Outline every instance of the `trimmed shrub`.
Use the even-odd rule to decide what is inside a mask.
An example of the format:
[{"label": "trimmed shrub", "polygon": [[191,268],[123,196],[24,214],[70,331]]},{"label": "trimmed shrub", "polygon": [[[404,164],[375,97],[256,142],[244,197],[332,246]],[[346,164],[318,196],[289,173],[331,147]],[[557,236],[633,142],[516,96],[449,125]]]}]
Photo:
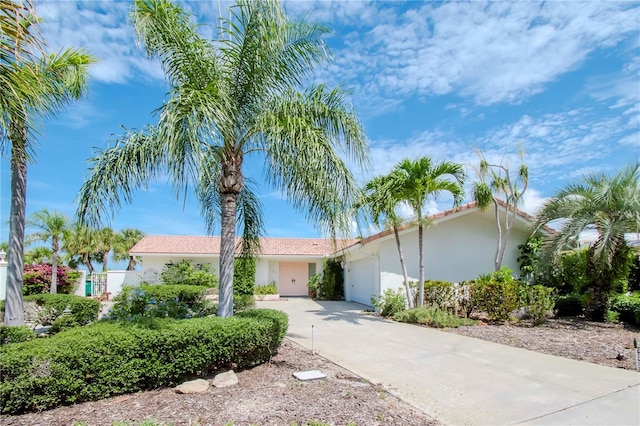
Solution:
[{"label": "trimmed shrub", "polygon": [[614,298],[611,305],[611,311],[619,313],[619,320],[621,321],[640,326],[640,292],[636,292],[631,295],[619,295]]},{"label": "trimmed shrub", "polygon": [[403,289],[394,290],[390,289],[386,289],[382,295],[373,295],[371,298],[372,305],[379,311],[381,316],[388,317],[393,316],[397,313],[405,310],[405,293]]},{"label": "trimmed shrub", "polygon": [[234,316],[241,318],[249,318],[262,321],[268,321],[268,326],[271,327],[271,332],[274,336],[271,343],[275,345],[270,348],[272,353],[274,354],[288,330],[288,316],[284,313],[280,311],[265,309],[254,309],[242,312],[241,312]]},{"label": "trimmed shrub", "polygon": [[501,270],[485,275],[480,276],[473,285],[471,294],[472,302],[476,309],[487,312],[490,318],[497,320],[504,321],[509,320],[511,312],[519,307],[519,290],[517,281],[512,277],[511,272],[508,268],[504,267]]},{"label": "trimmed shrub", "polygon": [[0,325],[0,345],[4,345],[14,343],[18,343],[23,342],[37,338],[37,334],[27,326],[10,326]]},{"label": "trimmed shrub", "polygon": [[580,295],[576,294],[568,294],[570,295],[559,296],[555,303],[555,308],[556,316],[560,317],[565,316],[576,316],[580,315],[584,313],[584,309],[582,299]]},{"label": "trimmed shrub", "polygon": [[278,294],[278,290],[275,282],[271,282],[271,283],[264,285],[256,286],[254,290],[254,294],[257,295],[267,295]]},{"label": "trimmed shrub", "polygon": [[527,307],[527,312],[531,317],[535,325],[543,324],[549,316],[553,314],[553,310],[556,300],[555,289],[539,285],[522,285],[523,297],[522,304]]},{"label": "trimmed shrub", "polygon": [[49,332],[51,334],[55,334],[62,331],[75,327],[82,326],[82,324],[79,324],[73,317],[69,316],[62,315],[55,319],[51,325]]},{"label": "trimmed shrub", "polygon": [[219,280],[217,276],[210,271],[210,265],[206,264],[193,264],[185,259],[176,264],[172,263],[166,264],[160,276],[161,282],[166,285],[186,285],[201,286],[209,288],[219,288]]},{"label": "trimmed shrub", "polygon": [[234,265],[233,288],[234,295],[253,295],[254,293],[256,268],[256,263],[255,258],[249,257],[242,257],[234,259]]},{"label": "trimmed shrub", "polygon": [[97,320],[101,307],[101,303],[97,300],[75,295],[63,294],[37,294],[24,297],[24,302],[35,302],[36,306],[40,308],[37,318],[30,318],[31,321],[37,322],[43,325],[50,325],[61,315],[67,307],[70,309],[71,316],[78,325],[84,325]]},{"label": "trimmed shrub", "polygon": [[213,312],[213,304],[209,304],[204,296],[207,287],[191,285],[143,285],[139,287],[126,287],[116,296],[115,301],[109,315],[109,319],[132,321],[148,318],[166,318],[181,319],[204,316]]},{"label": "trimmed shrub", "polygon": [[447,281],[427,280],[424,284],[424,306],[434,306],[442,310],[455,310],[456,304],[456,293],[453,284]]},{"label": "trimmed shrub", "polygon": [[394,315],[394,320],[401,322],[427,325],[431,327],[442,328],[456,328],[465,325],[473,325],[475,321],[465,318],[460,318],[457,316],[448,312],[434,307],[428,308],[416,308],[399,312]]},{"label": "trimmed shrub", "polygon": [[255,300],[253,295],[244,294],[246,295],[234,295],[233,300],[233,307],[234,313],[245,311],[251,309],[255,307]]},{"label": "trimmed shrub", "polygon": [[238,368],[247,368],[267,361],[274,353],[286,332],[288,324],[286,315],[277,311],[256,310],[227,318],[210,317],[178,321],[168,319],[157,320],[155,329],[117,322],[102,322],[69,330],[46,339],[38,339],[0,347],[0,412],[10,414],[46,409],[62,405],[100,399],[115,395],[174,385],[196,374],[203,374],[212,369],[234,365]]}]

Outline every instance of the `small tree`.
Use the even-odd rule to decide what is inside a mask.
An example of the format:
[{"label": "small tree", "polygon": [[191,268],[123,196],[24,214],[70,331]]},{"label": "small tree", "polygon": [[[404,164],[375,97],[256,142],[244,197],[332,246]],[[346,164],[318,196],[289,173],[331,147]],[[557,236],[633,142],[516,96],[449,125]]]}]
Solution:
[{"label": "small tree", "polygon": [[545,242],[545,258],[551,263],[557,264],[563,251],[567,249],[579,236],[586,229],[596,230],[598,237],[587,251],[586,277],[589,298],[587,307],[592,318],[601,321],[605,319],[610,295],[620,281],[628,277],[632,259],[629,255],[631,250],[625,239],[625,234],[640,232],[640,162],[624,168],[614,176],[594,174],[583,177],[579,183],[569,185],[561,190],[545,204],[537,216],[535,224],[537,228],[559,219],[564,219],[564,226],[557,232],[548,236]]},{"label": "small tree", "polygon": [[522,161],[515,177],[511,172],[507,163],[503,161],[498,164],[490,164],[480,152],[481,159],[477,171],[478,181],[473,184],[473,197],[479,208],[484,211],[490,206],[494,206],[496,224],[498,233],[496,250],[494,260],[494,268],[496,272],[500,270],[508,241],[518,213],[518,207],[528,186],[528,169],[524,162],[523,155],[519,156]]},{"label": "small tree", "polygon": [[407,302],[410,309],[414,307],[412,292],[409,283],[407,268],[405,262],[399,234],[399,229],[404,220],[395,213],[395,209],[399,202],[397,196],[397,192],[394,188],[395,181],[391,175],[378,176],[365,184],[363,191],[363,199],[356,208],[364,212],[367,217],[367,221],[371,220],[378,228],[389,228],[393,229],[400,263],[403,274],[403,279],[406,295]]},{"label": "small tree", "polygon": [[126,270],[134,270],[135,266],[138,262],[138,259],[130,255],[129,252],[133,246],[139,242],[145,235],[141,230],[130,228],[124,229],[115,234],[113,241],[113,259],[116,261],[128,260],[128,265]]},{"label": "small tree", "polygon": [[69,221],[65,216],[57,212],[49,212],[46,208],[31,215],[27,222],[27,226],[38,229],[36,232],[29,234],[28,239],[29,242],[39,241],[51,244],[51,260],[53,271],[51,278],[51,285],[50,290],[51,294],[57,294],[57,270],[62,239],[64,238],[65,234],[69,232]]},{"label": "small tree", "polygon": [[[23,274],[24,278],[23,294],[26,295],[49,293],[54,277],[52,265],[43,263],[35,265],[25,265]],[[57,268],[55,275],[56,286],[57,285],[56,293],[63,293],[67,294],[71,292],[74,284],[81,274],[77,271],[71,270],[69,267],[62,265]]]},{"label": "small tree", "polygon": [[540,273],[540,254],[542,242],[542,238],[537,236],[532,236],[523,244],[517,246],[521,254],[517,259],[521,273],[526,277],[526,281],[530,284],[535,283]]},{"label": "small tree", "polygon": [[424,283],[425,279],[424,264],[424,251],[423,247],[424,229],[432,224],[432,218],[423,214],[426,201],[430,198],[436,199],[441,192],[448,192],[453,198],[453,206],[458,206],[463,199],[464,193],[463,184],[466,177],[462,165],[446,161],[439,163],[433,163],[431,159],[425,156],[414,160],[405,159],[395,166],[392,172],[392,178],[395,182],[395,187],[398,192],[398,197],[412,208],[418,227],[419,284],[418,307],[422,307],[424,300]]}]

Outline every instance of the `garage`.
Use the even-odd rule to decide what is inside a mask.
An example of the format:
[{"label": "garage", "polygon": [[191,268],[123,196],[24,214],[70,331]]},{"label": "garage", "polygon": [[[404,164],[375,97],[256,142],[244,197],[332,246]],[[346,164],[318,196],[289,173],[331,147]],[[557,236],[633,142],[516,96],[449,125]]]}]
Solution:
[{"label": "garage", "polygon": [[350,300],[356,302],[366,305],[371,306],[371,296],[378,293],[377,267],[375,259],[367,258],[354,261],[348,264],[348,268],[350,291]]}]

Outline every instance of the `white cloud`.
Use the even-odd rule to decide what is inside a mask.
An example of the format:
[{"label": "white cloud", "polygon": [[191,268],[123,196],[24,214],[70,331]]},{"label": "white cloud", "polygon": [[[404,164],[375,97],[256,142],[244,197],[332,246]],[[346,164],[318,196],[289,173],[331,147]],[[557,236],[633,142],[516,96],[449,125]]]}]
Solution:
[{"label": "white cloud", "polygon": [[[505,102],[517,103],[545,89],[545,85],[577,67],[597,48],[614,46],[638,28],[640,9],[636,3],[616,2],[537,2],[406,3],[360,1],[307,1],[286,3],[287,10],[295,16],[327,25],[334,32],[327,38],[334,46],[335,62],[320,73],[320,79],[345,83],[352,88],[364,111],[387,111],[398,106],[398,102],[410,96],[442,95],[454,92],[482,104]],[[39,3],[38,13],[44,18],[43,33],[55,50],[64,46],[83,47],[101,59],[91,72],[98,81],[109,83],[123,83],[137,78],[157,80],[163,78],[159,63],[148,61],[136,41],[128,16],[131,6],[128,2],[43,1]],[[185,2],[185,9],[197,14],[203,35],[213,37],[218,23],[216,2]],[[221,2],[222,14],[226,13],[229,2]],[[627,66],[632,72],[635,61]]]},{"label": "white cloud", "polygon": [[[402,99],[415,95],[442,95],[454,92],[473,99],[477,104],[490,104],[502,102],[518,103],[530,96],[545,90],[546,85],[565,73],[574,70],[596,49],[613,46],[639,29],[640,9],[636,3],[614,2],[534,2],[409,3],[409,10],[388,2],[361,4],[364,17],[377,15],[376,26],[367,26],[368,19],[351,23],[356,29],[339,41],[345,46],[335,50],[336,62],[322,75],[348,82],[362,98],[361,103],[374,107],[380,99]],[[328,15],[326,9],[337,8],[336,3],[330,2],[312,12],[311,17]],[[333,22],[340,20],[337,11]]]},{"label": "white cloud", "polygon": [[523,195],[522,204],[518,207],[523,211],[531,215],[536,215],[539,210],[549,198],[543,196],[541,192],[533,188],[528,188]]}]

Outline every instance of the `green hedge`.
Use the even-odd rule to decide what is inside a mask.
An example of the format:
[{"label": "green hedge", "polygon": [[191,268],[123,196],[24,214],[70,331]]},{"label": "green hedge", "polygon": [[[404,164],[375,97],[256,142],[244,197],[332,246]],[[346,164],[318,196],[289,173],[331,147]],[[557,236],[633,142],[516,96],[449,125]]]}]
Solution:
[{"label": "green hedge", "polygon": [[554,308],[556,312],[556,316],[560,317],[567,316],[576,316],[580,315],[584,313],[584,308],[581,296],[578,294],[570,294],[566,295],[560,296],[556,300]]},{"label": "green hedge", "polygon": [[228,318],[207,317],[179,321],[167,319],[154,321],[154,327],[146,328],[120,322],[102,322],[61,332],[49,338],[5,345],[0,348],[0,396],[1,412],[14,414],[104,398],[115,395],[176,384],[195,374],[204,373],[211,369],[235,364],[239,368],[246,368],[267,361],[277,349],[288,327],[288,316],[280,312],[268,310],[254,310]]},{"label": "green hedge", "polygon": [[[71,311],[71,315],[76,322],[81,325],[97,320],[101,305],[100,301],[85,297],[67,294],[36,294],[23,297],[24,302],[34,302],[38,305],[43,307],[50,312],[49,318],[53,321],[62,314],[65,309],[69,307]],[[0,304],[0,311],[4,311],[4,300]],[[45,326],[50,324],[41,324]]]},{"label": "green hedge", "polygon": [[619,313],[619,320],[635,325],[640,326],[640,292],[636,292],[631,295],[619,295],[614,298],[611,304],[611,310],[615,312]]},{"label": "green hedge", "polygon": [[23,342],[37,338],[37,334],[27,326],[12,326],[0,325],[0,345]]},{"label": "green hedge", "polygon": [[147,297],[155,299],[158,302],[164,302],[177,300],[186,303],[190,308],[200,304],[204,298],[205,291],[209,288],[205,286],[169,284],[163,285],[153,285],[143,284],[139,286],[127,286],[114,298],[114,302],[123,301],[130,297],[136,291],[143,291]]},{"label": "green hedge", "polygon": [[465,318],[461,318],[444,310],[439,309],[435,307],[430,307],[428,308],[417,308],[399,312],[394,315],[394,320],[401,322],[417,324],[422,324],[437,328],[456,328],[465,325],[471,325],[475,324],[475,321]]}]

